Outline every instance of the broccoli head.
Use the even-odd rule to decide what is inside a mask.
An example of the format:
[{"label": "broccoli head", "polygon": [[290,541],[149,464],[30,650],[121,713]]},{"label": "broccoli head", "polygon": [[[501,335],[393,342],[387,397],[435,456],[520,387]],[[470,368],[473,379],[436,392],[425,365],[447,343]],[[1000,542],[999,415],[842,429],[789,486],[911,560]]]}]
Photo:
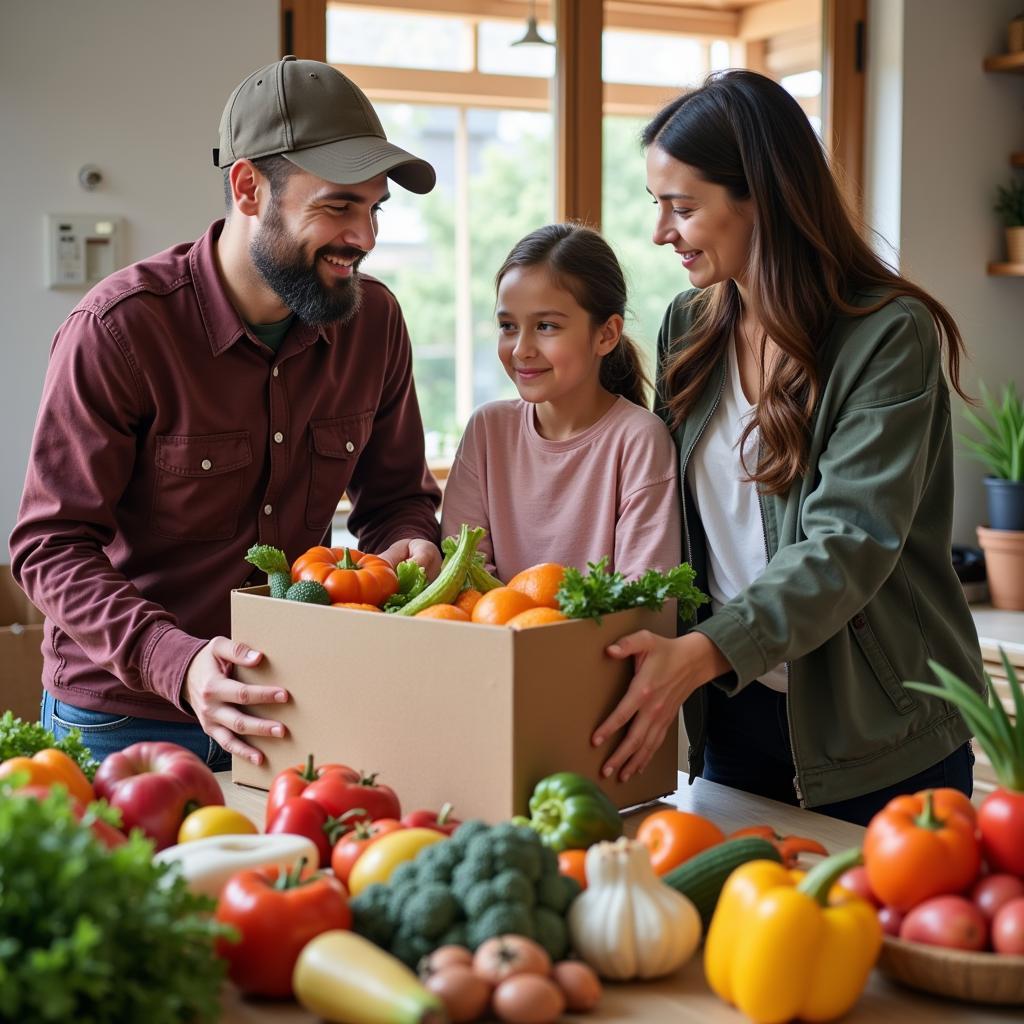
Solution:
[{"label": "broccoli head", "polygon": [[480,915],[469,920],[467,926],[467,936],[470,948],[475,949],[489,938],[504,934],[512,933],[534,938],[534,916],[530,909],[521,904],[511,903],[494,903]]},{"label": "broccoli head", "polygon": [[543,906],[536,906],[533,911],[535,931],[533,938],[547,951],[553,962],[563,959],[567,954],[569,946],[569,940],[568,929],[563,916]]},{"label": "broccoli head", "polygon": [[420,935],[429,939],[435,939],[455,924],[460,911],[460,907],[448,887],[438,882],[421,886],[405,901],[401,911],[401,922],[400,931]]}]

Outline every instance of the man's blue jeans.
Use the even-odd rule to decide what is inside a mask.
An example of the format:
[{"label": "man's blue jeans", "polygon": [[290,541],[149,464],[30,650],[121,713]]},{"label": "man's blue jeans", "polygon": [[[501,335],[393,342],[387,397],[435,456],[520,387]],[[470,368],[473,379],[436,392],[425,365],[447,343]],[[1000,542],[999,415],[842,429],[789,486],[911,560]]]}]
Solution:
[{"label": "man's blue jeans", "polygon": [[41,724],[54,733],[58,740],[65,738],[73,727],[81,732],[83,741],[97,761],[101,761],[109,754],[141,741],[167,741],[179,744],[196,754],[215,772],[230,769],[231,756],[196,723],[170,722],[152,719],[114,714],[84,709],[54,698],[44,690],[40,715]]}]

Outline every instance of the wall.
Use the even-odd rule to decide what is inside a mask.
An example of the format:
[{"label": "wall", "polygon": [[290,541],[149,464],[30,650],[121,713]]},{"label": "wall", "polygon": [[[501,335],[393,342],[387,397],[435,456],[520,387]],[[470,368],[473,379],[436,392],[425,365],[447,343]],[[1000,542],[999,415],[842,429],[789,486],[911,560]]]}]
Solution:
[{"label": "wall", "polygon": [[[1024,391],[1024,278],[988,278],[985,263],[1004,258],[1002,228],[992,210],[996,185],[1010,178],[1009,152],[1024,149],[1024,75],[984,73],[983,57],[1006,51],[1006,25],[1021,9],[1021,0],[873,0],[869,5],[867,186],[865,208],[874,225],[899,249],[900,269],[944,302],[957,320],[971,356],[961,375],[968,391],[977,396],[979,378],[997,389],[1012,379]],[[985,521],[982,466],[957,453],[954,540],[976,545],[975,526]],[[959,413],[962,403],[954,401],[954,429],[970,431]],[[903,118],[892,116],[898,106]]]},{"label": "wall", "polygon": [[[15,520],[51,337],[83,291],[49,290],[43,284],[43,217],[46,212],[114,213],[127,218],[126,259],[130,262],[200,234],[223,208],[221,174],[210,162],[221,111],[230,91],[248,72],[278,57],[278,0],[3,0],[0,4],[0,124],[4,125],[0,160],[0,309],[4,309],[3,371],[0,375],[0,413],[4,442],[0,449],[0,561],[7,561],[6,542]],[[104,171],[104,183],[91,194],[76,182],[79,166],[94,162]]]}]

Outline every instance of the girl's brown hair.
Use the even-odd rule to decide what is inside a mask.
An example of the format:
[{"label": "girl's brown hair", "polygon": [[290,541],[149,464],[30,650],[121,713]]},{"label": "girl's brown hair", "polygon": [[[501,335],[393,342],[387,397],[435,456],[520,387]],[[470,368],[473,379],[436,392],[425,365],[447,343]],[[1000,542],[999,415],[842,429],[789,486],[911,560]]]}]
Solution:
[{"label": "girl's brown hair", "polygon": [[[515,245],[496,275],[495,288],[499,287],[504,276],[513,268],[545,266],[557,285],[570,293],[596,326],[602,325],[613,315],[625,316],[627,295],[624,275],[612,249],[599,233],[579,223],[569,222],[548,225],[532,232]],[[605,389],[647,409],[650,382],[645,373],[640,350],[634,341],[622,332],[615,348],[602,359],[599,381]]]},{"label": "girl's brown hair", "polygon": [[[921,301],[932,316],[945,346],[950,382],[963,398],[958,369],[965,350],[959,329],[943,305],[885,264],[863,240],[843,200],[820,143],[800,106],[779,84],[757,73],[739,69],[710,76],[701,87],[677,98],[661,110],[641,133],[644,147],[655,145],[673,158],[695,169],[705,181],[724,186],[734,200],[752,199],[754,225],[745,281],[755,315],[764,331],[761,340],[762,385],[758,405],[743,433],[740,450],[754,428],[761,432],[757,467],[749,476],[764,493],[783,494],[806,469],[810,421],[822,385],[816,350],[837,314],[864,316],[902,295]],[[707,287],[694,301],[695,318],[686,345],[659,370],[672,424],[677,427],[693,406],[740,321],[742,306],[736,283],[730,280]],[[864,289],[884,290],[885,296],[872,306],[853,306],[848,300]],[[781,350],[768,374],[763,369],[767,337]]]}]

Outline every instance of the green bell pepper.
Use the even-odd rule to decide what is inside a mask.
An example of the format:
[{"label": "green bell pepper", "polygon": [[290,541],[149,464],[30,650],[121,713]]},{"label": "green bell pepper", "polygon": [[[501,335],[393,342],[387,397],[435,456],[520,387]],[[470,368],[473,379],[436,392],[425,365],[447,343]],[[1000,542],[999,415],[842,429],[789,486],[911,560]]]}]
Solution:
[{"label": "green bell pepper", "polygon": [[531,816],[529,825],[537,831],[543,843],[557,853],[567,849],[584,849],[599,841],[616,839],[623,834],[622,822],[617,809],[596,783],[579,774],[571,772],[560,772],[547,777],[540,781],[535,788],[529,802]]}]

